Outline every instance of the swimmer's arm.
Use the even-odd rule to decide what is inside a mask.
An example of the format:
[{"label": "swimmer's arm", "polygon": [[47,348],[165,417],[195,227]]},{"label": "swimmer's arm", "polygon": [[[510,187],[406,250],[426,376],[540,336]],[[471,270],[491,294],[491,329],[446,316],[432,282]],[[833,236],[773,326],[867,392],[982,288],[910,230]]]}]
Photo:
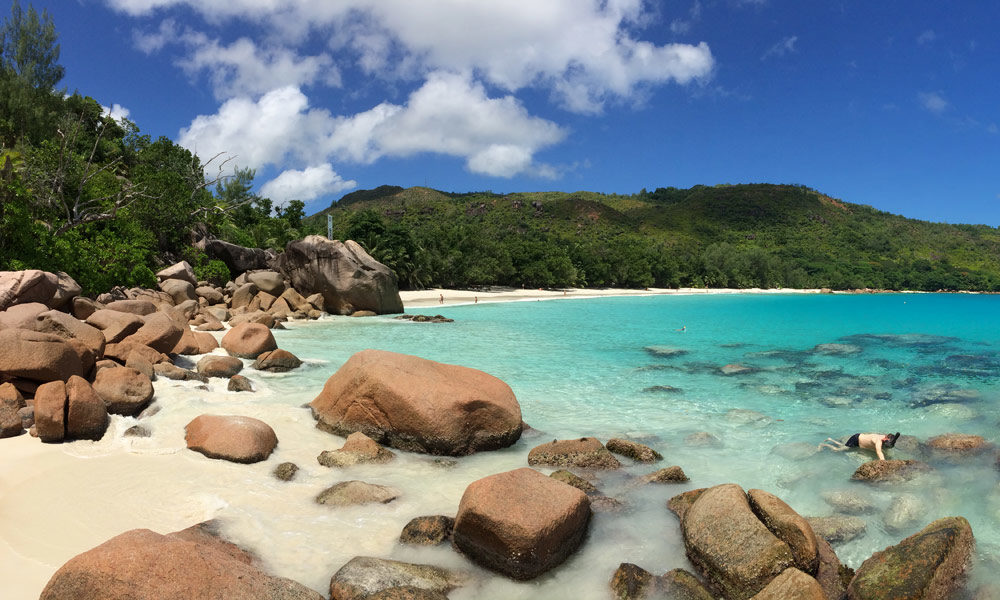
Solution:
[{"label": "swimmer's arm", "polygon": [[882,451],[882,442],[881,437],[875,441],[875,450],[879,460],[885,460],[885,457]]}]

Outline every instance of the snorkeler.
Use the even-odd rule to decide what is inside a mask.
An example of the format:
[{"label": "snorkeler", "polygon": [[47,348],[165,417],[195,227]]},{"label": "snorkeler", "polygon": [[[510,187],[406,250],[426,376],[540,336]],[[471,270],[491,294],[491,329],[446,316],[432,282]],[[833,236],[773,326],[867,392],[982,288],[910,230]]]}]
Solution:
[{"label": "snorkeler", "polygon": [[900,435],[899,431],[894,434],[870,433],[855,433],[844,441],[836,440],[829,438],[818,446],[820,449],[825,447],[837,452],[845,451],[855,448],[870,450],[874,450],[879,460],[886,460],[882,450],[884,448],[893,448]]}]

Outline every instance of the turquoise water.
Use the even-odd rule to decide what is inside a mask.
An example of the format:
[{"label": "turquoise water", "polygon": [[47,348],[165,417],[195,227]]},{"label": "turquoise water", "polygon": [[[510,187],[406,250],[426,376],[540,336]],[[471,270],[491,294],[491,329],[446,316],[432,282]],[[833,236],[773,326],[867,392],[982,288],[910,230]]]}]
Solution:
[{"label": "turquoise water", "polygon": [[[835,512],[820,496],[824,491],[845,489],[863,494],[876,508],[866,516],[867,534],[834,547],[843,561],[856,568],[871,553],[914,533],[936,517],[960,514],[969,519],[979,544],[978,561],[991,566],[976,570],[974,582],[994,579],[1000,544],[1000,500],[994,454],[955,463],[935,464],[936,474],[925,482],[893,489],[872,489],[849,481],[863,455],[814,451],[820,441],[861,431],[902,432],[922,440],[947,432],[974,433],[996,442],[1000,393],[1000,297],[974,295],[888,294],[884,295],[753,295],[659,296],[471,305],[410,310],[416,314],[439,314],[456,319],[451,324],[419,324],[383,317],[368,319],[337,318],[279,332],[279,345],[311,361],[295,378],[282,379],[289,402],[310,401],[330,373],[357,350],[378,348],[481,369],[506,381],[519,397],[525,422],[538,431],[519,441],[517,453],[554,438],[628,436],[653,446],[666,456],[663,465],[679,464],[693,480],[690,485],[663,492],[656,502],[684,489],[730,482],[774,492],[804,515],[819,516]],[[636,513],[673,537],[667,550],[653,548],[643,538],[622,541],[624,558],[656,572],[678,566],[676,522],[640,511]],[[919,516],[908,527],[887,527],[884,511],[903,492],[916,499]],[[608,494],[629,496],[628,476],[651,471],[648,466],[628,465],[623,474],[610,475],[600,482]],[[693,445],[686,438],[703,431],[719,440],[712,446]],[[720,367],[741,364],[746,372],[724,376]],[[888,457],[910,458],[897,448]]]}]

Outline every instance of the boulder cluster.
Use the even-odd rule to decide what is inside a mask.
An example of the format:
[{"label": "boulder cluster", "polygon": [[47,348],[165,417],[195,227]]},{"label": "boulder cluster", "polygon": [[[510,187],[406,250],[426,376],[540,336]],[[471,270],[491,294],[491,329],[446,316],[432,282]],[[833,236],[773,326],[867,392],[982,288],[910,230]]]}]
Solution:
[{"label": "boulder cluster", "polygon": [[[319,292],[304,298],[278,271],[248,271],[220,288],[196,279],[189,263],[181,262],[157,272],[158,289],[116,289],[93,300],[80,295],[80,288],[69,276],[35,270],[0,272],[0,437],[11,437],[27,431],[44,442],[80,439],[100,440],[109,424],[109,415],[140,417],[154,399],[153,379],[160,378],[206,382],[211,378],[229,379],[229,390],[253,390],[249,380],[237,374],[244,369],[244,360],[253,360],[253,369],[274,372],[288,371],[301,365],[300,359],[278,347],[270,330],[293,318],[316,318],[324,314],[325,301]],[[249,435],[245,419],[235,418],[240,424],[228,423],[228,434],[204,435],[223,426],[218,419],[189,425],[189,445],[207,455],[245,462],[265,458],[273,447],[263,452],[257,434]],[[204,355],[192,369],[184,368],[191,363],[179,358],[186,355]],[[237,452],[231,448],[240,431],[248,438]],[[213,440],[226,439],[230,450],[213,450]]]}]

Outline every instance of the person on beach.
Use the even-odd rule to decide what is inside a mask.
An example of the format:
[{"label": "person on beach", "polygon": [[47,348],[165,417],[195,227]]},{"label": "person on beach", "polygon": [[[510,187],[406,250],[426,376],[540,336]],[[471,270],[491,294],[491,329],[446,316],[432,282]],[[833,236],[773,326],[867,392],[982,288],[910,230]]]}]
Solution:
[{"label": "person on beach", "polygon": [[440,294],[439,297],[439,303],[443,304],[444,301],[443,294]]},{"label": "person on beach", "polygon": [[894,434],[870,433],[856,433],[847,438],[846,441],[836,440],[828,438],[817,447],[821,449],[825,447],[837,452],[840,452],[856,448],[874,451],[879,460],[886,460],[883,452],[883,448],[893,448],[900,435],[899,431]]}]

